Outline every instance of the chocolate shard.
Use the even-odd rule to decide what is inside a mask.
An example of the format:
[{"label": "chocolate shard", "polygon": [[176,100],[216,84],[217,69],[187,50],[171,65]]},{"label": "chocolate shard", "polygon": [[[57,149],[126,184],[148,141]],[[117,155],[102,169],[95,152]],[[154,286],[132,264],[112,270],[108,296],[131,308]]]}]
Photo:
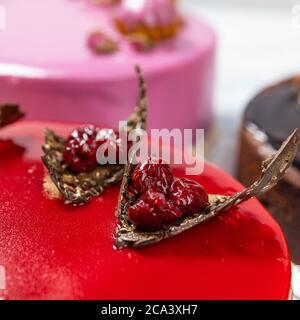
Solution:
[{"label": "chocolate shard", "polygon": [[0,105],[0,128],[4,127],[17,121],[22,118],[25,114],[21,111],[19,105],[15,104],[2,104],[4,105]]},{"label": "chocolate shard", "polygon": [[138,78],[139,84],[139,96],[136,107],[135,107],[134,111],[127,120],[128,132],[129,132],[135,129],[139,129],[146,130],[147,128],[147,113],[148,107],[147,94],[147,90],[145,81],[140,67],[138,65],[135,67]]},{"label": "chocolate shard", "polygon": [[[66,140],[47,128],[45,134],[45,143],[43,147],[44,154],[42,159],[47,169],[52,181],[55,185],[62,195],[66,203],[71,203],[75,205],[79,205],[87,203],[92,197],[98,196],[109,186],[117,183],[121,181],[124,173],[124,165],[113,165],[97,166],[92,172],[76,174],[69,170],[63,156]],[[136,70],[139,81],[139,96],[137,104],[132,114],[128,120],[128,132],[138,128],[142,129],[146,129],[147,115],[147,95],[145,82],[140,68],[137,65]]]},{"label": "chocolate shard", "polygon": [[134,168],[130,163],[126,166],[120,193],[117,214],[120,223],[117,229],[116,238],[116,248],[123,248],[129,246],[137,248],[150,245],[158,242],[164,239],[172,237],[194,227],[199,224],[211,219],[224,212],[236,206],[273,188],[284,175],[293,162],[297,151],[299,137],[297,128],[282,145],[275,155],[267,161],[262,164],[262,168],[261,177],[249,187],[238,193],[232,196],[212,195],[209,196],[210,205],[205,211],[188,218],[182,219],[177,222],[158,231],[154,232],[144,232],[138,231],[132,223],[127,219],[127,210],[132,205],[135,200],[134,196],[127,191],[130,184],[131,174]]}]

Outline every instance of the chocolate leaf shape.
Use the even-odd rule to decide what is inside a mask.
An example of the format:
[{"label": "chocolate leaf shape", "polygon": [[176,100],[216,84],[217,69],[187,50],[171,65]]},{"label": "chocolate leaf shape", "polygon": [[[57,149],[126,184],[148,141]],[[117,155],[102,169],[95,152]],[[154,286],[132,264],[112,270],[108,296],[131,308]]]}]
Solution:
[{"label": "chocolate leaf shape", "polygon": [[25,114],[21,111],[19,105],[15,104],[3,104],[5,105],[0,105],[0,128],[4,127],[17,121],[22,118]]},{"label": "chocolate leaf shape", "polygon": [[182,219],[171,225],[167,226],[161,230],[153,232],[144,232],[138,231],[132,223],[128,220],[127,215],[128,208],[132,205],[135,199],[131,193],[127,191],[130,184],[131,174],[134,168],[130,163],[126,166],[120,193],[117,214],[120,224],[117,230],[116,239],[116,247],[121,248],[129,246],[136,247],[142,247],[156,243],[164,239],[172,237],[185,231],[216,216],[225,211],[236,206],[249,199],[258,196],[274,187],[278,182],[283,177],[287,170],[292,164],[297,151],[298,141],[298,133],[297,128],[288,138],[274,156],[263,163],[261,177],[249,187],[238,193],[232,196],[212,195],[209,196],[210,205],[205,211],[188,218]]},{"label": "chocolate leaf shape", "polygon": [[[53,182],[64,198],[67,203],[78,205],[86,203],[93,197],[98,196],[102,193],[107,186],[115,184],[121,181],[124,173],[124,165],[113,165],[97,166],[92,172],[75,174],[68,169],[63,156],[66,140],[47,128],[45,135],[45,143],[43,147],[44,154],[42,158],[43,161]],[[136,70],[139,81],[139,96],[137,104],[133,112],[128,120],[128,132],[138,128],[146,129],[147,115],[147,95],[145,81],[140,69],[137,65]]]}]

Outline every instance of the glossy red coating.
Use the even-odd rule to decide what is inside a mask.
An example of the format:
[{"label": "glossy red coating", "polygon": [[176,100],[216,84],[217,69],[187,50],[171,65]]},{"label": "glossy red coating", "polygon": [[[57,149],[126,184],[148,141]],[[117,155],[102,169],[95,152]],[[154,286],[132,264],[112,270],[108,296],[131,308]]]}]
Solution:
[{"label": "glossy red coating", "polygon": [[[147,248],[118,250],[114,249],[114,232],[117,221],[114,214],[119,190],[118,186],[108,189],[103,195],[85,206],[75,207],[65,205],[59,200],[49,200],[43,192],[44,168],[40,159],[44,128],[48,127],[66,135],[75,125],[32,122],[21,122],[0,131],[1,139],[13,137],[16,144],[0,142],[0,265],[5,268],[6,278],[6,290],[0,290],[0,297],[4,299],[288,299],[290,287],[290,261],[286,242],[279,227],[257,200],[248,201],[237,210],[231,210],[214,219],[178,236]],[[222,171],[206,163],[203,175],[192,178],[198,181],[211,193],[230,194],[241,189],[241,185]],[[183,176],[182,170],[174,170],[174,175]],[[21,145],[24,149],[16,146]]]}]

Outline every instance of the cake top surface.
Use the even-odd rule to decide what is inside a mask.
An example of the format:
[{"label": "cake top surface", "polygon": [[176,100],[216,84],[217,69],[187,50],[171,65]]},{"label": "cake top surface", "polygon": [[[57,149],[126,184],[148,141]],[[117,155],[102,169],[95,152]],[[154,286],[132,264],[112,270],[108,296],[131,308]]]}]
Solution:
[{"label": "cake top surface", "polygon": [[[119,186],[108,188],[104,194],[82,207],[66,206],[60,199],[48,199],[43,190],[44,169],[40,159],[45,127],[50,128],[65,137],[76,125],[70,124],[31,122],[24,121],[0,130],[0,166],[0,199],[1,203],[0,238],[0,263],[6,270],[6,290],[0,290],[1,298],[7,299],[20,298],[115,299],[187,299],[287,299],[290,287],[290,261],[285,240],[279,227],[263,207],[254,199],[182,234],[149,247],[136,249],[130,248],[119,250],[113,249],[114,239],[113,235],[117,221],[115,214],[119,190]],[[241,190],[242,186],[229,176],[213,166],[206,164],[203,175],[191,177],[202,184],[209,193],[229,195]],[[173,171],[179,177],[185,174],[178,168]],[[14,144],[5,140],[13,137]]]},{"label": "cake top surface", "polygon": [[[275,149],[278,149],[285,138],[289,134],[296,128],[300,129],[300,101],[298,101],[298,97],[300,94],[300,85],[298,88],[297,79],[290,79],[268,88],[256,96],[248,105],[244,116],[246,123],[252,123],[257,126],[260,131],[264,132],[267,136],[268,140]],[[298,150],[294,163],[300,169],[300,150]]]},{"label": "cake top surface", "polygon": [[[141,52],[133,48],[125,37],[116,28],[113,17],[120,16],[121,5],[111,6],[96,5],[87,0],[49,0],[45,1],[33,0],[24,1],[20,0],[5,0],[0,3],[6,9],[6,29],[0,31],[0,75],[12,75],[38,78],[49,77],[78,79],[85,78],[89,79],[96,78],[113,78],[117,76],[125,77],[131,74],[132,66],[138,63],[143,66],[145,72],[154,71],[163,67],[167,68],[176,64],[178,68],[188,60],[205,53],[206,49],[214,45],[214,34],[211,29],[204,24],[191,19],[185,19],[184,25],[178,34],[170,39],[162,42],[149,52]],[[89,35],[95,31],[100,31],[118,43],[118,50],[111,54],[95,54],[87,45]],[[129,18],[127,15],[122,21],[128,22]],[[154,0],[158,2],[162,0]]]}]

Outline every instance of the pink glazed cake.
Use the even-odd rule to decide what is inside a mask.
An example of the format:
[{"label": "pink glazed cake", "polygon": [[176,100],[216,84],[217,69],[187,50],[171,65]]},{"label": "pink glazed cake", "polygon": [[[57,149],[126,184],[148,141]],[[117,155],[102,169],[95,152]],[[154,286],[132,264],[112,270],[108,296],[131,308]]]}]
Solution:
[{"label": "pink glazed cake", "polygon": [[[6,25],[0,32],[0,102],[20,102],[29,119],[72,121],[99,123],[115,126],[118,120],[127,117],[136,98],[136,79],[133,65],[140,64],[148,80],[149,98],[151,106],[149,122],[149,128],[208,128],[212,113],[212,94],[215,48],[215,35],[211,28],[204,23],[188,17],[182,17],[181,24],[175,32],[170,32],[158,42],[156,33],[152,34],[156,46],[148,50],[142,50],[133,45],[126,34],[140,22],[163,26],[171,21],[163,21],[179,16],[173,0],[160,0],[134,1],[110,1],[103,1],[116,3],[103,5],[101,0],[96,4],[88,0],[1,0],[1,6],[5,9]],[[89,45],[90,37],[94,32],[104,34],[115,46],[113,52],[96,53]],[[142,30],[147,36],[147,30]]]}]

